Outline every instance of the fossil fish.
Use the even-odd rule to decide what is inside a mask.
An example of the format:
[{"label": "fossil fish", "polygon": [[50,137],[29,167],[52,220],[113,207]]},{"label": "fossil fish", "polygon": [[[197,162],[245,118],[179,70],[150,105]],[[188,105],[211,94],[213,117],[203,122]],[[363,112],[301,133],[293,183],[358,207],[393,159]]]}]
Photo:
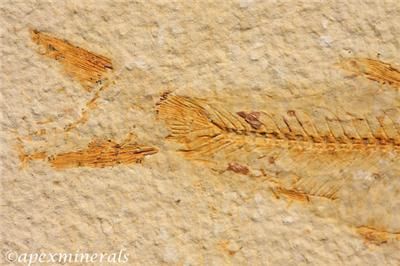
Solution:
[{"label": "fossil fish", "polygon": [[[389,215],[383,217],[379,210],[375,213],[370,206],[377,205],[382,206],[383,202],[389,200],[395,206],[400,200],[398,196],[399,183],[396,178],[400,170],[398,163],[400,159],[400,136],[399,113],[395,110],[388,111],[378,117],[342,119],[322,113],[318,114],[316,118],[298,110],[291,110],[285,114],[277,114],[260,111],[230,111],[208,100],[168,94],[162,96],[157,106],[157,118],[164,122],[169,132],[167,138],[178,145],[177,151],[186,158],[206,165],[220,173],[228,171],[265,181],[276,197],[306,203],[318,202],[322,204],[329,204],[332,208],[325,209],[328,215],[332,215],[351,225],[367,241],[377,245],[399,239],[398,234],[400,227],[391,208],[392,204],[387,206]],[[375,171],[391,177],[383,181],[379,174],[372,176],[364,174]],[[389,228],[384,232],[376,228]]]},{"label": "fossil fish", "polygon": [[287,116],[277,116],[262,112],[254,112],[247,114],[243,112],[233,113],[213,105],[204,100],[180,96],[169,96],[158,104],[158,117],[165,122],[170,131],[169,138],[184,144],[185,148],[181,150],[188,156],[210,156],[219,151],[230,152],[228,151],[244,148],[243,145],[268,146],[284,146],[289,149],[310,150],[347,150],[352,151],[375,150],[383,150],[399,152],[400,148],[400,125],[388,116],[379,117],[372,119],[355,118],[350,121],[345,121],[335,117],[327,117],[318,123],[314,123],[305,113],[299,114],[293,111],[289,112]]},{"label": "fossil fish", "polygon": [[[397,158],[400,152],[400,141],[399,126],[388,116],[380,117],[373,119],[362,119],[342,120],[336,117],[324,117],[316,123],[304,113],[291,111],[286,115],[279,116],[261,112],[231,112],[211,104],[206,100],[180,96],[169,95],[163,97],[157,107],[158,118],[164,121],[170,132],[168,139],[180,144],[179,152],[189,159],[213,164],[222,165],[229,170],[240,173],[252,173],[245,165],[249,165],[250,160],[254,166],[274,149],[288,150],[298,157],[296,164],[299,169],[312,169],[322,174],[318,176],[305,175],[301,178],[287,181],[291,185],[281,186],[277,191],[287,195],[293,195],[297,192],[303,199],[306,195],[337,199],[336,193],[340,190],[345,180],[341,178],[333,179],[329,176],[329,171],[337,171],[352,163],[365,164],[365,158],[376,151],[379,155],[392,154]],[[281,183],[278,178],[272,183]],[[239,161],[244,157],[245,163]],[[293,167],[296,174],[299,170]]]}]

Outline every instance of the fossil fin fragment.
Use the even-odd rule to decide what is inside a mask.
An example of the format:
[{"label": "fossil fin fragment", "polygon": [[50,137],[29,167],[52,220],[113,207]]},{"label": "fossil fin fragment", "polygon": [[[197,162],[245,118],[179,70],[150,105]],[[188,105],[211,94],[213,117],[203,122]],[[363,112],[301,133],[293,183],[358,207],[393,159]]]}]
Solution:
[{"label": "fossil fin fragment", "polygon": [[341,61],[339,65],[344,69],[355,74],[356,75],[363,76],[369,79],[385,84],[387,84],[395,88],[400,89],[400,71],[389,64],[381,61],[367,58],[350,58]]},{"label": "fossil fin fragment", "polygon": [[376,229],[371,227],[365,226],[361,226],[356,229],[357,233],[361,235],[365,240],[366,242],[371,243],[376,245],[380,245],[390,241],[396,240],[400,240],[400,232],[389,232]]},{"label": "fossil fin fragment", "polygon": [[31,160],[48,160],[51,165],[56,169],[61,169],[77,167],[84,167],[101,168],[108,167],[120,164],[126,164],[139,163],[143,160],[145,156],[151,155],[157,153],[157,149],[153,147],[140,145],[135,143],[131,143],[119,144],[113,141],[99,140],[95,140],[90,143],[86,149],[76,151],[57,154],[53,156],[49,156],[44,152],[40,152],[29,155],[24,154],[20,147],[19,149],[20,159],[24,164]]},{"label": "fossil fin fragment", "polygon": [[99,55],[74,45],[65,40],[59,39],[48,34],[40,32],[36,30],[32,30],[31,33],[32,40],[37,44],[43,48],[43,55],[56,60],[62,64],[66,73],[81,83],[85,90],[90,91],[94,88],[97,83],[103,82],[106,78],[108,71],[114,69],[111,60],[105,56]]},{"label": "fossil fin fragment", "polygon": [[300,177],[296,175],[290,175],[285,178],[270,178],[271,187],[274,193],[278,197],[283,196],[291,200],[305,202],[309,202],[313,198],[323,198],[329,200],[334,200],[338,199],[338,192],[341,188],[344,183],[344,179],[331,178],[327,176],[318,176]]}]

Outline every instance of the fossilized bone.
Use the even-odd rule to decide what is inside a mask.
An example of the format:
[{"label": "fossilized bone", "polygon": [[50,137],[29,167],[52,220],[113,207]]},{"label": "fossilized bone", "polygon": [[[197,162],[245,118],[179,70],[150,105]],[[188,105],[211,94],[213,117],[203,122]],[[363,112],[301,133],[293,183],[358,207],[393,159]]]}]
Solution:
[{"label": "fossilized bone", "polygon": [[[182,96],[164,94],[157,107],[158,119],[164,122],[169,130],[168,139],[178,144],[177,151],[188,159],[203,163],[220,173],[227,171],[265,180],[276,196],[303,202],[326,199],[337,207],[341,204],[355,203],[366,198],[371,191],[364,181],[357,180],[358,171],[376,172],[375,185],[380,183],[381,163],[383,157],[386,165],[383,173],[395,177],[400,171],[400,140],[399,113],[397,109],[389,109],[377,117],[343,119],[323,110],[315,113],[313,117],[304,112],[291,110],[285,115],[261,111],[247,111],[231,112],[207,100]],[[356,230],[368,241],[377,244],[398,239],[400,225],[384,223],[378,219],[373,223],[354,220],[353,209],[349,208],[350,213],[341,215],[344,222],[363,229]],[[342,202],[338,206],[337,199]]]},{"label": "fossilized bone", "polygon": [[339,64],[342,68],[358,76],[364,76],[369,79],[375,81],[392,86],[395,88],[400,89],[400,71],[390,64],[377,60],[366,58],[348,58],[342,60]]},{"label": "fossilized bone", "polygon": [[85,167],[100,168],[113,166],[123,164],[141,163],[145,156],[153,155],[158,152],[158,149],[150,146],[146,146],[135,142],[126,141],[119,144],[112,140],[96,139],[88,144],[87,148],[53,155],[49,155],[44,151],[31,154],[26,154],[23,148],[22,143],[18,146],[19,156],[22,163],[25,164],[33,160],[41,160],[48,161],[52,167],[58,170],[67,168],[78,167]]},{"label": "fossilized bone", "polygon": [[[263,159],[275,148],[284,152],[288,150],[293,156],[299,156],[305,159],[305,163],[297,163],[300,167],[317,170],[320,165],[326,165],[321,173],[325,173],[328,177],[310,177],[304,176],[298,180],[290,180],[291,186],[280,190],[284,192],[296,191],[316,196],[320,196],[332,199],[336,198],[336,193],[343,184],[344,180],[332,179],[329,175],[329,170],[347,166],[355,161],[362,164],[364,159],[373,153],[386,154],[393,154],[399,159],[400,147],[400,140],[399,125],[388,116],[371,119],[360,118],[349,120],[342,120],[336,117],[328,117],[323,112],[316,124],[307,114],[291,111],[286,115],[281,116],[260,111],[247,113],[245,112],[233,113],[211,104],[205,100],[181,96],[170,95],[162,99],[157,108],[159,118],[165,122],[171,133],[167,138],[182,145],[179,152],[189,159],[221,165],[243,173],[244,165],[240,171],[238,165],[240,158],[255,156],[255,159]],[[232,163],[236,163],[236,168],[232,167]]]},{"label": "fossilized bone", "polygon": [[[206,156],[223,149],[226,154],[230,152],[243,148],[243,144],[259,147],[273,145],[284,146],[289,149],[308,150],[321,150],[325,151],[336,150],[350,151],[383,150],[389,152],[400,152],[400,125],[387,116],[370,119],[357,118],[350,121],[325,117],[325,121],[315,124],[303,113],[299,115],[292,111],[286,116],[279,116],[262,112],[250,122],[243,118],[243,113],[235,114],[209,104],[203,100],[180,96],[171,96],[160,102],[158,109],[158,115],[160,119],[164,120],[171,132],[169,138],[185,144],[185,148],[180,150],[190,157]],[[253,126],[254,121],[257,121],[257,127]]]},{"label": "fossilized bone", "polygon": [[84,49],[71,44],[65,40],[59,39],[48,34],[35,30],[31,30],[32,41],[41,46],[44,50],[42,54],[50,58],[52,58],[60,62],[63,66],[66,73],[81,83],[84,88],[88,91],[92,91],[96,84],[103,82],[107,79],[107,73],[114,68],[110,59],[104,56],[96,54]]},{"label": "fossilized bone", "polygon": [[32,29],[31,34],[32,41],[39,46],[38,52],[46,57],[54,59],[60,63],[65,73],[80,83],[83,88],[89,93],[93,93],[91,98],[82,109],[80,117],[75,121],[67,125],[63,130],[67,132],[86,122],[90,116],[90,112],[97,107],[96,103],[99,98],[102,91],[108,88],[111,82],[112,73],[114,69],[111,59],[99,54],[94,53],[90,51],[72,44],[69,41],[57,38],[49,34]]}]

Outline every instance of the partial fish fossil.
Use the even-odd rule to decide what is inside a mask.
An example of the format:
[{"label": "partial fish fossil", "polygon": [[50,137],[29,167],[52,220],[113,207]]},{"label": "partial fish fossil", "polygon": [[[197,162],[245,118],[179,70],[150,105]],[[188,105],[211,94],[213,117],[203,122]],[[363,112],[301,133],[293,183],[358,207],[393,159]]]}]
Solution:
[{"label": "partial fish fossil", "polygon": [[181,150],[188,157],[201,159],[221,151],[228,155],[250,146],[256,148],[272,146],[287,147],[287,149],[329,151],[340,150],[349,152],[358,151],[379,150],[399,153],[400,147],[399,124],[389,116],[377,117],[373,119],[356,118],[351,120],[342,120],[336,117],[323,117],[322,121],[315,123],[304,113],[297,113],[292,110],[285,116],[279,116],[262,112],[251,112],[247,114],[242,111],[235,114],[221,108],[212,105],[205,100],[181,96],[171,96],[162,100],[158,107],[158,117],[164,120],[171,132],[169,138],[184,144],[185,148]]},{"label": "partial fish fossil", "polygon": [[159,152],[156,148],[135,143],[125,143],[119,144],[111,140],[103,140],[99,139],[93,141],[88,145],[87,149],[83,149],[71,152],[62,153],[54,155],[49,155],[45,152],[39,152],[31,154],[25,154],[21,146],[20,149],[20,158],[22,162],[26,163],[32,160],[46,160],[56,169],[61,169],[75,167],[85,167],[100,168],[114,166],[120,164],[124,164],[141,163],[145,156],[151,155]]},{"label": "partial fish fossil", "polygon": [[359,181],[354,179],[356,169],[367,171],[379,171],[378,164],[385,158],[388,170],[397,173],[400,169],[397,163],[400,159],[400,126],[397,119],[399,115],[398,110],[392,110],[380,117],[344,119],[321,116],[313,119],[305,113],[292,110],[281,116],[262,111],[247,111],[231,112],[206,100],[171,94],[162,98],[157,107],[158,118],[165,123],[170,133],[166,138],[179,144],[178,152],[188,159],[202,163],[219,172],[226,170],[255,177],[264,177],[276,196],[309,203],[312,199],[345,200],[369,193],[360,184],[359,191],[353,191],[354,195],[347,195]]}]

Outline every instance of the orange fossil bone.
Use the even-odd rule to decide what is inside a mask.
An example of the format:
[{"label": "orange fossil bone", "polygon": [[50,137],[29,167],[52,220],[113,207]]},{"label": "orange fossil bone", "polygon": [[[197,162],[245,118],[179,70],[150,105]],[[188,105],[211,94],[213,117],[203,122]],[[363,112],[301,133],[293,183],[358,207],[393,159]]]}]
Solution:
[{"label": "orange fossil bone", "polygon": [[[357,118],[350,121],[346,124],[339,117],[325,117],[316,124],[308,117],[300,118],[295,112],[291,112],[289,117],[268,114],[264,112],[253,112],[248,114],[244,112],[234,113],[213,105],[206,100],[174,95],[169,95],[163,98],[157,106],[158,117],[163,120],[170,131],[169,138],[184,145],[184,149],[180,150],[187,156],[192,158],[209,157],[217,153],[233,154],[250,146],[254,148],[280,146],[290,149],[331,151],[332,150],[347,151],[384,150],[398,153],[400,149],[400,134],[397,129],[398,123],[387,117],[377,117],[369,119]],[[257,122],[256,127],[253,123]]]},{"label": "orange fossil bone", "polygon": [[60,169],[78,167],[93,167],[102,168],[122,164],[141,163],[145,156],[151,155],[157,153],[157,149],[153,147],[140,145],[135,143],[119,144],[110,140],[95,140],[90,143],[86,149],[58,154],[54,156],[49,156],[44,152],[40,152],[29,155],[24,154],[20,148],[20,154],[19,156],[22,162],[25,163],[31,160],[43,159],[49,161],[53,168]]},{"label": "orange fossil bone", "polygon": [[[232,112],[212,103],[207,100],[169,94],[163,97],[157,107],[158,118],[164,122],[170,133],[167,139],[180,144],[179,152],[188,159],[200,162],[215,162],[216,166],[228,164],[228,170],[238,173],[245,174],[252,169],[260,172],[271,164],[269,160],[262,161],[264,157],[269,159],[271,150],[277,149],[279,153],[285,150],[296,162],[297,169],[293,168],[294,173],[307,167],[315,170],[314,174],[305,174],[287,184],[277,180],[277,186],[275,192],[288,198],[307,202],[311,196],[331,200],[339,199],[339,193],[346,181],[345,177],[337,176],[333,178],[321,169],[321,164],[328,168],[341,167],[345,168],[357,158],[359,164],[366,164],[364,158],[372,154],[389,155],[398,159],[400,152],[400,135],[395,121],[388,117],[356,118],[349,120],[344,120],[337,117],[321,117],[315,120],[303,113],[290,111],[288,115],[271,115],[265,112],[238,113]],[[258,121],[256,129],[249,121]]]},{"label": "orange fossil bone", "polygon": [[247,166],[239,164],[240,163],[233,162],[228,164],[227,170],[242,174],[247,175],[249,172],[249,168]]},{"label": "orange fossil bone", "polygon": [[258,119],[260,115],[260,113],[258,112],[252,112],[248,113],[241,111],[242,112],[237,112],[237,116],[238,115],[243,118],[244,118],[246,122],[250,124],[254,129],[258,129],[260,128],[262,124]]},{"label": "orange fossil bone", "polygon": [[72,44],[65,40],[59,39],[48,34],[40,32],[36,30],[31,30],[31,36],[33,41],[44,49],[42,54],[58,61],[62,64],[66,73],[81,83],[85,90],[90,91],[94,88],[96,84],[104,82],[108,71],[113,69],[112,63],[110,59],[104,56],[96,54]]},{"label": "orange fossil bone", "polygon": [[400,71],[391,65],[387,63],[377,60],[365,58],[349,58],[341,61],[338,65],[344,69],[357,75],[362,76],[375,81],[392,86],[395,88],[400,89]]},{"label": "orange fossil bone", "polygon": [[365,240],[367,243],[371,243],[376,245],[380,245],[393,240],[400,240],[400,232],[388,232],[383,230],[379,230],[371,227],[365,226],[361,226],[356,229],[357,233],[361,235]]},{"label": "orange fossil bone", "polygon": [[277,188],[272,190],[276,197],[279,198],[281,194],[283,196],[290,200],[302,202],[309,202],[310,200],[310,196],[305,193],[300,192],[295,190],[283,188],[284,187],[277,187]]},{"label": "orange fossil bone", "polygon": [[99,55],[84,49],[76,46],[65,40],[59,39],[48,34],[35,30],[31,30],[31,34],[32,40],[42,48],[39,52],[48,57],[59,61],[67,74],[80,83],[86,91],[91,92],[95,87],[96,90],[93,96],[86,104],[82,111],[80,118],[66,126],[63,130],[69,131],[84,123],[89,119],[90,111],[97,107],[96,102],[100,96],[100,92],[106,89],[110,85],[109,72],[113,70],[113,66],[111,60],[105,56]]}]

